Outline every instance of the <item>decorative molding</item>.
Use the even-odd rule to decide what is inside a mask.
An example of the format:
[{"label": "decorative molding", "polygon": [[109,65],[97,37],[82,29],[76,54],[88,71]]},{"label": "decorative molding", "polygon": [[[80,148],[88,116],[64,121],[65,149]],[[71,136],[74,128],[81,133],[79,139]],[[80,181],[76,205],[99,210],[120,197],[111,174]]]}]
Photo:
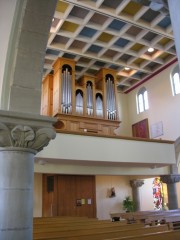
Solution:
[{"label": "decorative molding", "polygon": [[130,180],[130,184],[132,188],[135,188],[140,187],[144,184],[144,180],[140,180],[136,179],[138,180]]},{"label": "decorative molding", "polygon": [[42,151],[43,147],[47,146],[50,140],[55,138],[56,134],[53,128],[41,128],[36,130],[29,126],[23,125],[17,125],[12,128],[12,129],[2,123],[0,123],[0,147],[15,147],[28,148],[36,150],[37,152]]},{"label": "decorative molding", "polygon": [[160,178],[162,182],[167,184],[171,184],[175,183],[180,182],[180,174],[172,174],[168,175],[164,175],[160,177]]},{"label": "decorative molding", "polygon": [[42,150],[46,146],[47,146],[50,140],[56,138],[56,133],[53,125],[57,120],[54,118],[47,117],[45,116],[13,112],[0,110],[0,147],[3,148],[7,147],[26,148],[34,150],[38,152]]}]

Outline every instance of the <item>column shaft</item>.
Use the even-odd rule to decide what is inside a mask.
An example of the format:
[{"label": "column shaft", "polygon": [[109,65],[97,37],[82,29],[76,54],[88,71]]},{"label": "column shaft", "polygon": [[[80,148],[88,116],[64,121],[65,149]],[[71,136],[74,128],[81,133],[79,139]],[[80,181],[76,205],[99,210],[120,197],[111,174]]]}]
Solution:
[{"label": "column shaft", "polygon": [[144,184],[144,180],[132,180],[131,179],[130,184],[132,188],[133,201],[135,202],[135,211],[140,211],[140,195],[139,188]]},{"label": "column shaft", "polygon": [[162,182],[167,184],[168,196],[168,207],[170,210],[173,209],[177,209],[178,207],[178,201],[177,196],[176,183],[180,181],[180,175],[178,174],[172,174],[168,175],[165,175],[161,176],[161,178]]},{"label": "column shaft", "polygon": [[34,155],[35,151],[26,149],[19,148],[5,148],[0,150],[0,239],[5,240],[11,240],[9,239],[18,240],[32,240],[32,235],[33,227],[32,229],[33,211],[33,189]]},{"label": "column shaft", "polygon": [[176,209],[178,209],[178,203],[177,196],[176,183],[169,183],[167,184],[168,196],[168,206],[169,210]]}]

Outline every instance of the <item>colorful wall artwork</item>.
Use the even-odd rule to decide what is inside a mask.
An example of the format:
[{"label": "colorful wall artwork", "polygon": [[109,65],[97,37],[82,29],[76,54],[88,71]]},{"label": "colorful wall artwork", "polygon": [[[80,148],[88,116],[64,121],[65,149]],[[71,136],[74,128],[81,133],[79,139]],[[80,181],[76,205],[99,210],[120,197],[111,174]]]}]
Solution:
[{"label": "colorful wall artwork", "polygon": [[162,210],[163,206],[163,192],[162,183],[159,177],[156,177],[153,181],[153,196],[154,210]]},{"label": "colorful wall artwork", "polygon": [[133,137],[148,138],[149,138],[149,130],[148,119],[145,119],[132,125],[132,133]]}]

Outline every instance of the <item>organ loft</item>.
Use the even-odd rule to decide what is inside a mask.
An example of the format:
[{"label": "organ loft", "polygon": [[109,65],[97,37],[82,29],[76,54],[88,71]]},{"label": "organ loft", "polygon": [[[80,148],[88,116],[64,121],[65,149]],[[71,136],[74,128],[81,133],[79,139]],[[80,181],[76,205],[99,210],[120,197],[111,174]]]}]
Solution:
[{"label": "organ loft", "polygon": [[56,117],[58,121],[55,125],[56,130],[60,132],[89,133],[104,135],[115,135],[114,130],[118,128],[120,123],[118,114],[117,101],[116,74],[115,70],[102,68],[95,76],[84,75],[81,79],[75,80],[75,61],[63,58],[58,58],[53,65],[53,74],[49,74],[43,79],[42,86],[42,97],[41,114]]}]

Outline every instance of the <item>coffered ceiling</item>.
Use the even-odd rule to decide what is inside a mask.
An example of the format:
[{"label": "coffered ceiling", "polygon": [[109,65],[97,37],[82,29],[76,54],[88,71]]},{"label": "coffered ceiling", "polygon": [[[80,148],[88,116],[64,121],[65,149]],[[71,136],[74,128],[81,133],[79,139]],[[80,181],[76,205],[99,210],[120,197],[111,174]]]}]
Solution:
[{"label": "coffered ceiling", "polygon": [[[49,35],[44,64],[44,76],[53,71],[52,67],[53,63],[58,57],[62,57],[72,59],[76,61],[76,81],[83,75],[95,75],[100,68],[109,68],[117,71],[117,87],[119,91],[127,92],[151,77],[163,68],[176,60],[176,53],[171,23],[167,8],[166,1],[163,1],[164,5],[160,9],[158,5],[154,5],[157,1],[144,0],[140,1],[120,0],[59,0],[57,5]],[[155,50],[152,52],[147,52],[150,47]]]}]

